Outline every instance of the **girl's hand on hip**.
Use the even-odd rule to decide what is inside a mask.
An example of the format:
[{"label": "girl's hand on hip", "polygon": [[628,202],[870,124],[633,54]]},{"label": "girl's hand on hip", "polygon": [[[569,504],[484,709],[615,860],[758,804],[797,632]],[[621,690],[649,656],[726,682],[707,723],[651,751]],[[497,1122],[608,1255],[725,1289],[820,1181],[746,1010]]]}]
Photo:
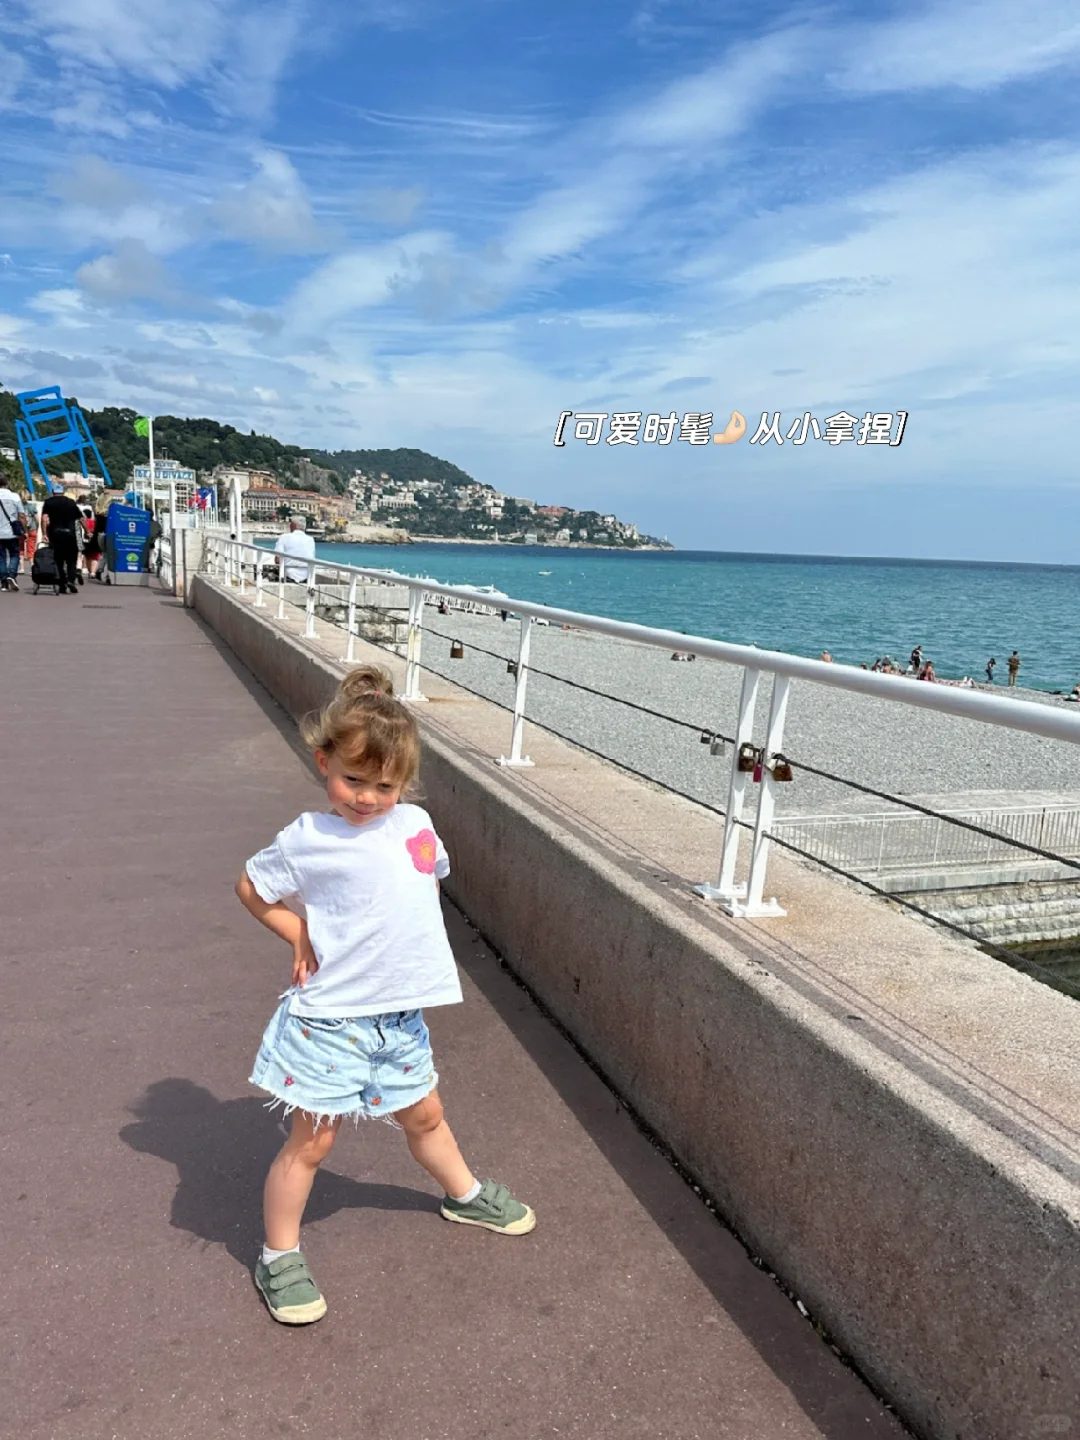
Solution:
[{"label": "girl's hand on hip", "polygon": [[298,934],[293,944],[294,956],[292,974],[292,985],[302,987],[310,977],[316,973],[319,967],[310,939],[306,922],[302,921]]}]

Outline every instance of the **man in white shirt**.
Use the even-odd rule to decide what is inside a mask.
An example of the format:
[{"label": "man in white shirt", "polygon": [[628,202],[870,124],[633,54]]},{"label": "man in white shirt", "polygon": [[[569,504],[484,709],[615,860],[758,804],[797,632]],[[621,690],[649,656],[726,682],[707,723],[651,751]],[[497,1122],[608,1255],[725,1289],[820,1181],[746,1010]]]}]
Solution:
[{"label": "man in white shirt", "polygon": [[24,533],[29,524],[26,502],[12,490],[0,483],[0,590],[18,590],[16,577],[19,569],[20,553],[19,538],[16,534],[16,521],[20,522]]},{"label": "man in white shirt", "polygon": [[[305,561],[315,558],[316,553],[314,540],[303,527],[303,522],[291,517],[288,522],[288,530],[279,537],[275,545],[275,552],[278,556],[293,557],[298,561]],[[308,573],[308,565],[299,563],[290,563],[290,559],[278,560],[279,567],[284,565],[285,578],[290,581],[306,582]]]}]

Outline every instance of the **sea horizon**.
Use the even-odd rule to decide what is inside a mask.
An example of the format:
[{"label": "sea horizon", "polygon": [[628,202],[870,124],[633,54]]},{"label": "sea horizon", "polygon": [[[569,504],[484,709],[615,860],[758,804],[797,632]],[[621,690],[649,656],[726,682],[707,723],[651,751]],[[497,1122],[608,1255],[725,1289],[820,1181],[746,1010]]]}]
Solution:
[{"label": "sea horizon", "polygon": [[830,555],[726,550],[654,550],[418,541],[402,545],[317,542],[317,553],[324,559],[462,585],[491,586],[513,598],[680,632],[814,658],[827,650],[838,663],[869,666],[885,655],[904,666],[917,645],[942,679],[970,678],[984,685],[988,660],[995,658],[995,686],[1004,686],[1011,650],[1021,652],[1020,688],[1068,693],[1080,678],[1080,654],[1075,617],[1080,596],[1080,567],[1047,562]]}]

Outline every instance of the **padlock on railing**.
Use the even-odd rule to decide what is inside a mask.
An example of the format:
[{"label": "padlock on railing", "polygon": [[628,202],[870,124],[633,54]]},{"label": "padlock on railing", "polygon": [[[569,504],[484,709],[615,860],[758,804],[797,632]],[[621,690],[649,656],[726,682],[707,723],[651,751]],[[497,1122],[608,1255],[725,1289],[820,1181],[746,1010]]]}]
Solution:
[{"label": "padlock on railing", "polygon": [[781,782],[793,782],[793,770],[791,764],[783,754],[778,752],[772,756],[769,765],[774,781]]},{"label": "padlock on railing", "polygon": [[[737,758],[737,771],[747,773],[754,771],[759,761],[760,752],[751,742],[745,742],[740,745]],[[755,779],[760,778],[755,775]]]},{"label": "padlock on railing", "polygon": [[453,640],[451,645],[450,654],[450,658],[454,660],[460,660],[464,658],[464,650],[463,643],[459,640]]},{"label": "padlock on railing", "polygon": [[716,735],[712,735],[710,743],[710,756],[723,756],[726,748],[723,737]]},{"label": "padlock on railing", "polygon": [[518,673],[518,665],[516,661],[512,660],[507,660],[506,673],[516,678]]},{"label": "padlock on railing", "polygon": [[700,743],[704,745],[710,745],[714,738],[713,733],[703,730],[700,735]]}]

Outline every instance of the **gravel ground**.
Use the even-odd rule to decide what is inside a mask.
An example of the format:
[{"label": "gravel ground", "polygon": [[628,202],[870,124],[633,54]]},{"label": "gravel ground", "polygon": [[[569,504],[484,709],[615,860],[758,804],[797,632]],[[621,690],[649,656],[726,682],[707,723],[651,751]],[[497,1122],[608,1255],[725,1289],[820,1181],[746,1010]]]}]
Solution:
[{"label": "gravel ground", "polygon": [[[545,725],[661,782],[711,804],[724,805],[731,754],[714,758],[700,741],[700,728],[734,733],[742,669],[709,660],[673,664],[669,652],[585,632],[533,626],[526,720]],[[789,699],[784,748],[794,762],[803,761],[894,794],[944,797],[969,792],[1039,792],[1040,800],[1052,794],[1080,802],[1080,746],[795,681]],[[515,684],[503,661],[478,652],[476,645],[511,659],[517,656],[518,622],[457,612],[443,616],[430,606],[425,609],[423,665],[492,700],[511,706]],[[887,805],[832,782],[797,773],[794,783],[780,790],[779,813],[805,814],[887,809]],[[536,674],[532,666],[649,707],[693,726],[689,730]],[[758,698],[756,742],[763,743],[771,685],[766,679]],[[1016,690],[1016,698],[1048,704],[1064,703],[1040,692]],[[449,640],[460,637],[466,647],[463,661],[449,660]]]}]

